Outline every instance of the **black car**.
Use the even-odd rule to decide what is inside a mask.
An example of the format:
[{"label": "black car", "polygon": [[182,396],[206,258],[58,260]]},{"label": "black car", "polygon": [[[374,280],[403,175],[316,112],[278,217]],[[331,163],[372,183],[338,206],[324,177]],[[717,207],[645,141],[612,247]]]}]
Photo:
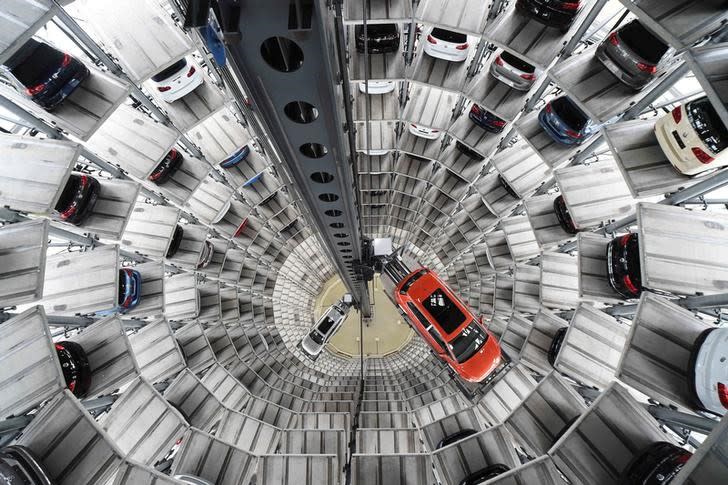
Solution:
[{"label": "black car", "polygon": [[438,442],[436,449],[439,449],[459,441],[464,439],[472,435],[477,433],[477,431],[473,429],[463,429],[447,436]]},{"label": "black car", "polygon": [[516,7],[517,11],[543,24],[550,27],[558,28],[564,32],[568,30],[578,13],[581,7],[581,1],[547,0],[517,0]]},{"label": "black car", "polygon": [[14,79],[22,85],[25,92],[33,101],[45,109],[50,111],[62,103],[90,74],[89,69],[81,62],[68,54],[58,50],[47,44],[30,38],[5,64]]},{"label": "black car", "polygon": [[11,445],[0,449],[0,483],[4,485],[53,485],[54,483],[40,461],[29,448],[17,445]]},{"label": "black car", "polygon": [[693,454],[688,451],[668,442],[657,442],[650,445],[636,456],[624,470],[619,483],[623,485],[666,485],[672,481]]},{"label": "black car", "polygon": [[512,188],[504,178],[503,176],[499,174],[498,179],[501,184],[508,194],[517,199],[521,199],[520,198],[513,188]]},{"label": "black car", "polygon": [[458,485],[477,485],[482,484],[491,479],[510,470],[509,466],[502,464],[494,464],[485,467],[471,474],[462,480]]},{"label": "black car", "polygon": [[66,384],[69,390],[76,396],[80,398],[85,396],[91,386],[91,370],[87,355],[81,345],[70,341],[61,341],[54,344],[59,359]]},{"label": "black car", "polygon": [[561,348],[565,336],[567,332],[567,327],[562,327],[557,330],[553,338],[547,354],[547,358],[549,363],[553,366]]},{"label": "black car", "polygon": [[560,226],[567,233],[573,235],[577,234],[578,230],[575,225],[566,205],[563,195],[559,195],[554,201],[554,211]]},{"label": "black car", "polygon": [[173,148],[167,153],[163,159],[154,170],[149,177],[149,179],[159,185],[165,184],[178,169],[182,165],[183,157],[180,152]]},{"label": "black car", "polygon": [[182,239],[184,234],[183,228],[179,225],[177,225],[174,232],[168,248],[166,254],[166,258],[170,258],[174,256],[177,252],[181,244]]},{"label": "black car", "polygon": [[607,261],[609,280],[610,286],[618,293],[625,298],[636,298],[640,296],[642,290],[641,285],[641,269],[640,264],[638,234],[632,233],[614,239],[608,244],[607,251]]},{"label": "black car", "polygon": [[88,175],[71,174],[61,195],[54,209],[59,213],[61,220],[76,225],[81,225],[91,213],[100,193],[101,187],[99,181]]},{"label": "black car", "polygon": [[[400,45],[400,32],[397,24],[367,24],[367,49],[370,54],[397,52]],[[356,25],[355,30],[356,47],[357,52],[364,53],[364,44],[365,38],[363,25]]]},{"label": "black car", "polygon": [[476,151],[464,144],[459,141],[456,141],[456,147],[458,151],[467,157],[474,160],[478,161],[482,161],[485,157],[481,155]]},{"label": "black car", "polygon": [[469,114],[469,118],[478,126],[486,131],[496,134],[501,133],[506,125],[506,121],[502,119],[481,107],[478,104],[474,103],[471,107]]}]

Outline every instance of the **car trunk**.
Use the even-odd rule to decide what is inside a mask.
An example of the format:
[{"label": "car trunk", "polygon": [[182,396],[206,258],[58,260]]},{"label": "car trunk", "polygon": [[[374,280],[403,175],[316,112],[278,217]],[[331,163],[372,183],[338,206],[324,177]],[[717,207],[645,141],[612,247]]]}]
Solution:
[{"label": "car trunk", "polygon": [[642,26],[638,21],[633,21],[619,30],[618,34],[621,41],[625,43],[629,49],[646,61],[652,64],[657,64],[667,51],[668,46],[665,44],[653,34]]}]

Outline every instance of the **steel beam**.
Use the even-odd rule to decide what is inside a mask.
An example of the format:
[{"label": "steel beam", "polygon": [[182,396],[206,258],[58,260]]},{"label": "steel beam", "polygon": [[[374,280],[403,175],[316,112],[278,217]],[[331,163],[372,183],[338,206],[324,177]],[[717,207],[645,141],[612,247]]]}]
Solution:
[{"label": "steel beam", "polygon": [[646,405],[647,410],[659,421],[669,424],[676,425],[694,431],[707,435],[718,425],[718,421],[708,418],[691,414],[683,413],[668,407],[651,405]]}]

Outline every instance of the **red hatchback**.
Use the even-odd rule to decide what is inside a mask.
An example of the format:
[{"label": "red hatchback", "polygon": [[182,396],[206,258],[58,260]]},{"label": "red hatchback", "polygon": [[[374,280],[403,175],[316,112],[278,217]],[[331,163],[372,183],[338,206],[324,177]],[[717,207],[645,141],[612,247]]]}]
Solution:
[{"label": "red hatchback", "polygon": [[400,308],[404,311],[416,330],[429,346],[465,380],[471,382],[481,382],[494,372],[501,362],[501,349],[495,337],[483,327],[476,317],[435,273],[424,267],[407,275],[397,286],[394,291],[394,298]]}]

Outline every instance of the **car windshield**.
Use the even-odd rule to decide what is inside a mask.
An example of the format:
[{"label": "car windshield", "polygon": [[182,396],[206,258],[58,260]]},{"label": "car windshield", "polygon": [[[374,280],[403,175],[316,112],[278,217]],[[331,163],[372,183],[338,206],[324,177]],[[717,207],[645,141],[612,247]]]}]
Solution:
[{"label": "car windshield", "polygon": [[453,354],[459,363],[467,362],[474,354],[480,350],[488,339],[488,334],[481,329],[473,320],[458,336],[449,343],[451,349]]},{"label": "car windshield", "polygon": [[317,329],[322,335],[326,335],[331,329],[335,323],[334,320],[327,316],[323,319],[323,321],[318,325]]},{"label": "car windshield", "polygon": [[467,42],[467,35],[462,33],[452,31],[438,28],[434,28],[431,33],[432,36],[438,39],[448,42],[461,44]]},{"label": "car windshield", "polygon": [[586,125],[589,118],[567,97],[562,97],[551,101],[552,108],[561,119],[571,128],[576,131],[581,131]]},{"label": "car windshield", "polygon": [[728,146],[728,130],[719,117],[715,109],[707,98],[704,97],[689,103],[686,107],[689,120],[691,124],[704,144],[715,154],[719,153]]},{"label": "car windshield", "polygon": [[317,344],[320,345],[322,344],[324,339],[323,335],[319,334],[318,331],[314,330],[309,333],[309,337]]},{"label": "car windshield", "polygon": [[619,37],[638,55],[646,60],[654,63],[658,63],[669,47],[643,26],[640,22],[635,20],[619,30]]},{"label": "car windshield", "polygon": [[17,58],[12,58],[8,63],[14,76],[25,86],[32,86],[47,80],[60,66],[64,58],[64,54],[56,49],[44,43],[41,43],[31,39],[32,42],[22,49],[20,53],[16,54]]},{"label": "car windshield", "polygon": [[[370,38],[387,37],[398,36],[397,24],[367,24],[367,36]],[[364,33],[363,25],[357,25],[356,29],[358,37],[363,37]]]},{"label": "car windshield", "polygon": [[439,288],[422,302],[424,307],[432,316],[447,335],[453,332],[465,321],[465,316],[455,303]]},{"label": "car windshield", "polygon": [[529,73],[535,73],[535,67],[519,58],[513,55],[506,51],[503,51],[500,55],[501,59],[516,68],[524,72]]},{"label": "car windshield", "polygon": [[165,80],[184,68],[187,64],[187,60],[183,58],[155,75],[151,79],[155,82],[159,82]]}]

